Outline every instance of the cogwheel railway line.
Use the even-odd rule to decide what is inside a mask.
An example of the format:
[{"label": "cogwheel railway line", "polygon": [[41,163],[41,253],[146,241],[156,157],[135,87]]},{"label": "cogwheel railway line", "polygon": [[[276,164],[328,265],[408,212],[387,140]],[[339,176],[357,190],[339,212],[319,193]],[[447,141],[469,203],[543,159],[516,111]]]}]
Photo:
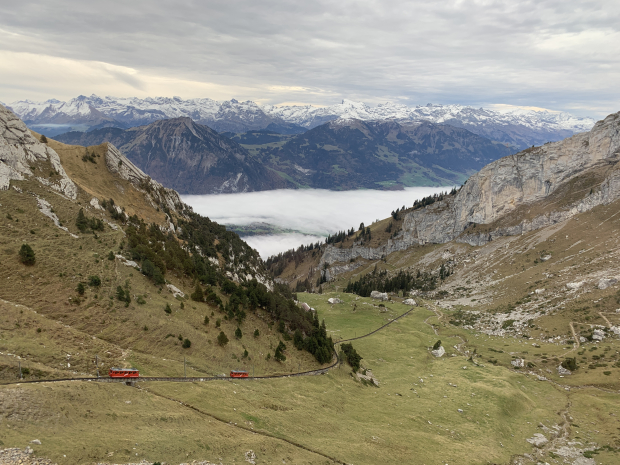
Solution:
[{"label": "cogwheel railway line", "polygon": [[380,327],[362,336],[341,340],[334,343],[335,361],[329,366],[315,370],[305,371],[286,374],[280,374],[261,376],[250,376],[241,378],[226,376],[194,377],[148,377],[126,378],[96,377],[82,377],[51,379],[7,382],[0,383],[0,385],[23,384],[35,384],[79,381],[84,382],[117,383],[121,383],[132,385],[136,383],[151,382],[190,382],[229,381],[233,380],[238,381],[276,379],[306,376],[311,376],[325,374],[340,364],[338,353],[336,346],[342,343],[362,339],[368,337],[384,329],[391,324],[412,312],[414,308],[411,309]]}]

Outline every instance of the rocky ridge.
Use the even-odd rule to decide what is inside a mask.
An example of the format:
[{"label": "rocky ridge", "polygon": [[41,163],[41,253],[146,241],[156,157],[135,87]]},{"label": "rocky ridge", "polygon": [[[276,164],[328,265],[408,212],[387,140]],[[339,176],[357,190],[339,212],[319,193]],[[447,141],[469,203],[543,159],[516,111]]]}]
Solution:
[{"label": "rocky ridge", "polygon": [[11,180],[21,180],[35,175],[30,163],[41,162],[48,162],[51,170],[54,175],[49,178],[35,177],[39,181],[71,199],[75,199],[77,195],[77,188],[73,182],[67,175],[56,152],[46,145],[34,138],[24,123],[10,111],[0,104],[0,190],[8,190]]},{"label": "rocky ridge", "polygon": [[[551,143],[502,158],[488,165],[469,179],[456,195],[418,210],[406,214],[401,232],[381,247],[371,248],[356,244],[351,248],[338,248],[328,245],[321,259],[320,268],[338,262],[349,262],[358,257],[371,260],[383,258],[393,252],[428,243],[462,242],[472,245],[483,245],[501,236],[517,235],[563,221],[577,214],[590,210],[599,205],[606,205],[620,198],[620,172],[618,165],[620,158],[620,113],[615,113],[598,122],[590,132],[576,135],[561,142]],[[517,209],[536,204],[552,197],[563,189],[567,194],[577,194],[577,200],[568,204],[549,208],[539,215],[504,226],[496,224],[500,219],[510,219]],[[587,173],[598,171],[601,180],[597,188],[580,194],[572,189],[570,182]],[[486,231],[475,232],[474,225],[497,225]]]}]

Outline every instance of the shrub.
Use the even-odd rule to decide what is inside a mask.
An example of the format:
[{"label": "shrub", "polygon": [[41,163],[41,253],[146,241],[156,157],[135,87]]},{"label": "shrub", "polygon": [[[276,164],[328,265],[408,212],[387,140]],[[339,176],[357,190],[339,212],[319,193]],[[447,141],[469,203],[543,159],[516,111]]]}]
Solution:
[{"label": "shrub", "polygon": [[255,329],[254,333],[253,334],[254,337],[256,338],[260,336],[260,333],[258,329]]},{"label": "shrub", "polygon": [[28,244],[22,244],[21,249],[20,247],[19,254],[20,260],[24,265],[31,266],[35,264],[36,260],[35,252],[33,250]]},{"label": "shrub", "polygon": [[249,351],[248,353],[247,349],[245,349],[243,354],[243,358],[247,358],[249,355]]},{"label": "shrub", "polygon": [[191,341],[189,339],[185,338],[182,345],[183,348],[187,349],[191,347]]},{"label": "shrub", "polygon": [[571,371],[575,371],[577,368],[576,358],[566,358],[566,359],[562,361],[561,366],[566,369]]},{"label": "shrub", "polygon": [[221,331],[217,338],[218,344],[223,347],[224,346],[229,342],[229,340],[223,331]]},{"label": "shrub", "polygon": [[40,140],[41,143],[47,144],[48,142],[48,140],[46,136],[45,135],[41,135]]},{"label": "shrub", "polygon": [[205,316],[204,321],[204,325],[208,325],[210,321],[208,316]]},{"label": "shrub", "polygon": [[113,251],[110,251],[107,258],[108,260],[113,261],[115,259],[115,255],[114,255]]},{"label": "shrub", "polygon": [[441,342],[439,339],[434,345],[432,350],[438,350],[441,346]]},{"label": "shrub", "polygon": [[237,329],[235,331],[235,336],[237,339],[241,339],[242,337],[242,332],[240,328],[238,326]]},{"label": "shrub", "polygon": [[216,328],[220,328],[221,324],[221,319],[218,318],[216,321]]},{"label": "shrub", "polygon": [[93,287],[97,287],[101,286],[101,280],[99,276],[95,275],[89,277],[89,286]]},{"label": "shrub", "polygon": [[78,283],[76,290],[77,291],[79,295],[84,295],[85,291],[85,287],[83,283],[79,282],[81,283]]},{"label": "shrub", "polygon": [[166,312],[164,313],[171,314],[172,312],[172,311],[171,307],[169,303],[167,303],[164,310]]}]

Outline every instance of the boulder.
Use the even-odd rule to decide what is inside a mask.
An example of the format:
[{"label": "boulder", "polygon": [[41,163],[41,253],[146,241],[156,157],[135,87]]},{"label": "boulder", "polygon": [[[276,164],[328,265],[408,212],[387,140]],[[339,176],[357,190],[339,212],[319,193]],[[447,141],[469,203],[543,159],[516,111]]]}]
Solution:
[{"label": "boulder", "polygon": [[436,350],[432,350],[431,353],[433,356],[438,357],[438,358],[443,356],[445,354],[445,350],[443,346],[441,346]]},{"label": "boulder", "polygon": [[39,439],[35,439],[29,442],[32,444],[39,445],[41,445],[42,444],[40,440]]},{"label": "boulder", "polygon": [[183,298],[185,297],[185,294],[179,289],[175,286],[171,284],[167,284],[167,287],[169,290],[173,295],[176,299],[177,296]]},{"label": "boulder", "polygon": [[389,298],[387,294],[388,293],[383,293],[376,291],[372,291],[370,297],[376,300],[385,301],[387,301]]},{"label": "boulder", "polygon": [[612,286],[618,282],[618,280],[614,278],[604,278],[600,279],[597,285],[598,288],[602,290],[606,289]]},{"label": "boulder", "polygon": [[329,298],[328,301],[328,303],[333,304],[339,304],[344,302],[338,298]]},{"label": "boulder", "polygon": [[512,366],[516,367],[517,368],[523,368],[525,365],[525,360],[521,358],[518,358],[511,361]]},{"label": "boulder", "polygon": [[538,448],[542,448],[544,445],[548,443],[547,439],[543,434],[539,433],[535,433],[533,437],[526,440],[529,443],[533,445]]},{"label": "boulder", "polygon": [[411,306],[416,306],[416,301],[413,299],[407,299],[403,301],[403,304]]},{"label": "boulder", "polygon": [[578,282],[568,283],[566,285],[567,289],[572,290],[576,290],[583,286],[584,282],[582,281]]},{"label": "boulder", "polygon": [[599,329],[594,329],[592,337],[592,339],[598,341],[602,341],[605,337],[605,332]]},{"label": "boulder", "polygon": [[301,304],[301,308],[305,311],[307,311],[305,312],[311,311],[311,307],[306,303],[304,302],[302,303]]},{"label": "boulder", "polygon": [[572,373],[571,371],[565,368],[561,365],[559,365],[557,369],[559,375],[571,375]]}]

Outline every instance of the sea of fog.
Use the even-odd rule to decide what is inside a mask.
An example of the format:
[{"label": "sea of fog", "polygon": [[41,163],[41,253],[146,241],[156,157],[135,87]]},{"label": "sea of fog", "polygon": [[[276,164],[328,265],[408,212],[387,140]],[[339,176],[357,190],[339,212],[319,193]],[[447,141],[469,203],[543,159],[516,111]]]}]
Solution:
[{"label": "sea of fog", "polygon": [[450,190],[452,186],[447,187],[413,187],[398,191],[359,190],[347,191],[333,191],[317,189],[291,190],[276,190],[246,193],[210,195],[190,195],[182,196],[183,201],[193,207],[194,211],[223,225],[246,225],[257,222],[266,223],[297,232],[257,236],[247,236],[243,238],[249,245],[259,251],[263,258],[306,244],[324,240],[327,235],[354,227],[356,231],[362,221],[368,226],[378,220],[388,217],[393,210],[403,207],[411,207],[415,200],[432,194]]}]

